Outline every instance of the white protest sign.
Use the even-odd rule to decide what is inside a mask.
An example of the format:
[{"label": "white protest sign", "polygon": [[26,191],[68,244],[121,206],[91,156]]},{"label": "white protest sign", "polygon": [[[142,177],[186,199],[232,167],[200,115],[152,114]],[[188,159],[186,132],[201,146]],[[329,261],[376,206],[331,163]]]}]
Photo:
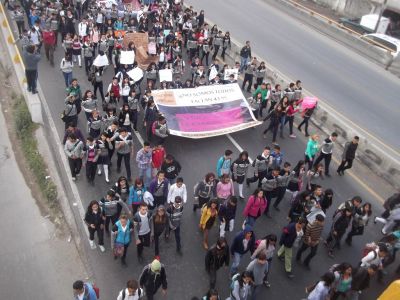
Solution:
[{"label": "white protest sign", "polygon": [[160,82],[166,81],[167,82],[172,82],[173,80],[172,74],[172,70],[170,69],[162,69],[164,70],[159,70],[159,74]]},{"label": "white protest sign", "polygon": [[109,65],[109,61],[108,60],[107,55],[103,54],[105,55],[98,55],[93,62],[93,65],[99,67],[107,66]]},{"label": "white protest sign", "polygon": [[133,64],[135,59],[135,52],[133,51],[121,51],[120,60],[120,64],[125,65],[125,64],[128,65]]},{"label": "white protest sign", "polygon": [[224,74],[224,80],[229,80],[230,76],[230,75],[234,75],[234,79],[237,80],[238,78],[238,69],[234,68],[235,69],[225,69]]},{"label": "white protest sign", "polygon": [[128,76],[136,82],[140,80],[142,77],[143,79],[143,70],[138,67],[137,67],[133,69],[128,72],[127,71]]},{"label": "white protest sign", "polygon": [[209,80],[210,81],[214,79],[218,74],[218,72],[216,68],[214,67],[216,66],[213,66],[210,71]]}]

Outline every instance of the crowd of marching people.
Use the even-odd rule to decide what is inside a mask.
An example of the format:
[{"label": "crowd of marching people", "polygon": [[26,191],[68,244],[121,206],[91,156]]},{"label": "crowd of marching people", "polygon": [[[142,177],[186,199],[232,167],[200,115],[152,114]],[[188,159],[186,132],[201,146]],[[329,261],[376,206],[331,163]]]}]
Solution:
[{"label": "crowd of marching people", "polygon": [[[90,202],[84,220],[88,228],[90,248],[106,252],[105,239],[110,239],[113,257],[127,267],[127,255],[131,244],[135,244],[138,263],[144,262],[143,252],[154,246],[154,260],[144,267],[139,280],[129,280],[117,299],[138,299],[145,295],[150,300],[160,287],[164,294],[167,290],[167,269],[161,262],[160,238],[168,240],[173,233],[177,255],[182,255],[181,226],[183,211],[193,200],[192,209],[200,212],[198,225],[203,235],[205,269],[209,276],[209,290],[203,299],[223,299],[216,289],[217,273],[224,265],[230,267],[230,300],[261,299],[261,286],[270,287],[269,274],[273,260],[281,260],[288,279],[293,279],[293,259],[309,269],[320,244],[324,245],[327,255],[332,258],[340,251],[342,238],[350,247],[354,237],[363,234],[366,226],[370,226],[373,213],[371,204],[356,196],[337,207],[332,207],[335,194],[322,180],[330,177],[330,165],[337,135],[336,131],[321,141],[318,135],[309,133],[309,120],[316,106],[301,110],[302,121],[296,128],[309,138],[302,160],[289,162],[277,142],[278,134],[284,139],[285,127],[288,123],[289,137],[294,138],[294,119],[303,100],[301,80],[285,88],[265,81],[266,65],[252,56],[250,41],[240,50],[240,59],[233,67],[220,63],[218,56],[224,60],[231,46],[230,34],[206,23],[203,10],[198,13],[177,1],[170,0],[133,2],[63,1],[24,1],[20,5],[10,0],[7,4],[17,25],[23,49],[29,91],[36,93],[37,68],[42,47],[51,65],[60,67],[65,83],[65,108],[61,117],[65,124],[64,149],[68,159],[72,180],[77,181],[83,168],[89,185],[101,184],[97,178],[100,174],[109,188],[104,197]],[[237,157],[228,149],[215,160],[215,166],[193,187],[187,187],[180,173],[184,167],[163,145],[169,134],[167,121],[158,111],[152,95],[154,89],[189,88],[212,84],[237,83],[236,75],[232,74],[226,79],[224,70],[235,68],[243,75],[242,89],[250,94],[249,103],[255,118],[270,122],[262,134],[272,133],[272,145],[260,150],[252,163],[246,150]],[[396,194],[385,203],[385,213],[372,221],[384,223],[382,241],[366,244],[358,266],[353,266],[346,262],[335,264],[317,281],[306,288],[309,300],[356,299],[367,288],[374,273],[381,281],[384,268],[392,262],[399,247],[400,195]],[[158,62],[149,63],[140,79],[135,80],[128,74],[139,64],[120,64],[121,50],[136,51],[134,42],[124,46],[122,32],[147,32],[150,40],[155,42]],[[290,208],[287,213],[288,224],[279,232],[256,236],[254,230],[258,219],[275,217],[285,196],[290,198]],[[344,147],[341,163],[336,171],[340,177],[352,166],[360,138],[354,136]],[[87,282],[77,281],[72,285],[76,299],[98,299],[98,287]],[[160,82],[158,72],[164,69],[172,69],[173,80]],[[145,141],[139,149],[134,148],[134,136],[143,129]],[[73,75],[77,68],[83,68],[89,82],[79,82]],[[65,54],[59,65],[54,63],[54,50],[61,45]],[[218,239],[210,238],[211,230],[218,223]],[[245,255],[250,256],[251,262],[247,266],[240,262]],[[104,82],[105,73],[113,73],[112,82]],[[119,174],[116,183],[109,181],[112,172]],[[237,211],[238,203],[246,203],[243,212]],[[234,222],[241,212],[245,222]],[[324,227],[330,227],[328,236],[322,236]],[[95,63],[99,57],[109,64]],[[245,188],[252,193],[246,200]],[[135,163],[137,172],[130,168]],[[327,220],[332,212],[333,220]]]}]

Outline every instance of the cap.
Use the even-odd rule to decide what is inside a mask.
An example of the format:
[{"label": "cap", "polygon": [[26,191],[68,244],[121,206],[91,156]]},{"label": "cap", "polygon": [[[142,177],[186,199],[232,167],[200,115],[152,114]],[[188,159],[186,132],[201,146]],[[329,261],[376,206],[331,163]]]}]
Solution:
[{"label": "cap", "polygon": [[159,260],[155,259],[154,259],[150,266],[152,272],[157,273],[159,273],[161,269],[161,264]]}]

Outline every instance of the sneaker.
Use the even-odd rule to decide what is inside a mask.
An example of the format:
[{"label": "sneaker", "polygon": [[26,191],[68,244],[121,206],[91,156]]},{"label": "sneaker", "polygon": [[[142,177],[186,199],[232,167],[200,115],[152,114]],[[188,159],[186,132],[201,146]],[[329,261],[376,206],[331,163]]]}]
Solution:
[{"label": "sneaker", "polygon": [[272,287],[271,286],[269,282],[267,281],[263,281],[263,284],[268,288]]},{"label": "sneaker", "polygon": [[103,174],[101,173],[103,172],[99,169],[97,173],[99,175]]},{"label": "sneaker", "polygon": [[285,259],[283,255],[282,256],[278,256],[278,259],[282,262],[284,262]]},{"label": "sneaker", "polygon": [[375,215],[373,223],[376,224],[377,224],[377,219],[376,221],[377,217]]},{"label": "sneaker", "polygon": [[109,183],[110,182],[108,178],[105,179],[106,183]]},{"label": "sneaker", "polygon": [[89,243],[92,250],[97,248],[96,244],[93,242],[95,241],[89,240]]},{"label": "sneaker", "polygon": [[105,247],[103,245],[99,245],[100,250],[101,252],[105,252]]},{"label": "sneaker", "polygon": [[291,138],[296,138],[296,135],[292,134],[288,136]]},{"label": "sneaker", "polygon": [[333,259],[334,257],[333,252],[331,251],[329,251],[328,254],[329,257]]},{"label": "sneaker", "polygon": [[76,177],[72,177],[72,181],[76,181]]},{"label": "sneaker", "polygon": [[205,250],[208,250],[208,244],[205,242],[203,242],[203,246]]},{"label": "sneaker", "polygon": [[287,277],[291,279],[295,277],[294,276],[292,272],[286,272]]}]

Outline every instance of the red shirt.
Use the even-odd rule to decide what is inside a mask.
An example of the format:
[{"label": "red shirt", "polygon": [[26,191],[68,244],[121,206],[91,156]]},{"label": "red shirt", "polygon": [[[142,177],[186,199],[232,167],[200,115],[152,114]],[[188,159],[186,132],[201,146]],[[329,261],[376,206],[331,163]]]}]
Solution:
[{"label": "red shirt", "polygon": [[51,45],[55,45],[56,40],[55,33],[52,31],[43,31],[42,35],[44,44]]},{"label": "red shirt", "polygon": [[159,148],[161,149],[154,149],[152,153],[152,161],[153,167],[158,169],[160,168],[162,164],[166,153],[164,148]]}]

